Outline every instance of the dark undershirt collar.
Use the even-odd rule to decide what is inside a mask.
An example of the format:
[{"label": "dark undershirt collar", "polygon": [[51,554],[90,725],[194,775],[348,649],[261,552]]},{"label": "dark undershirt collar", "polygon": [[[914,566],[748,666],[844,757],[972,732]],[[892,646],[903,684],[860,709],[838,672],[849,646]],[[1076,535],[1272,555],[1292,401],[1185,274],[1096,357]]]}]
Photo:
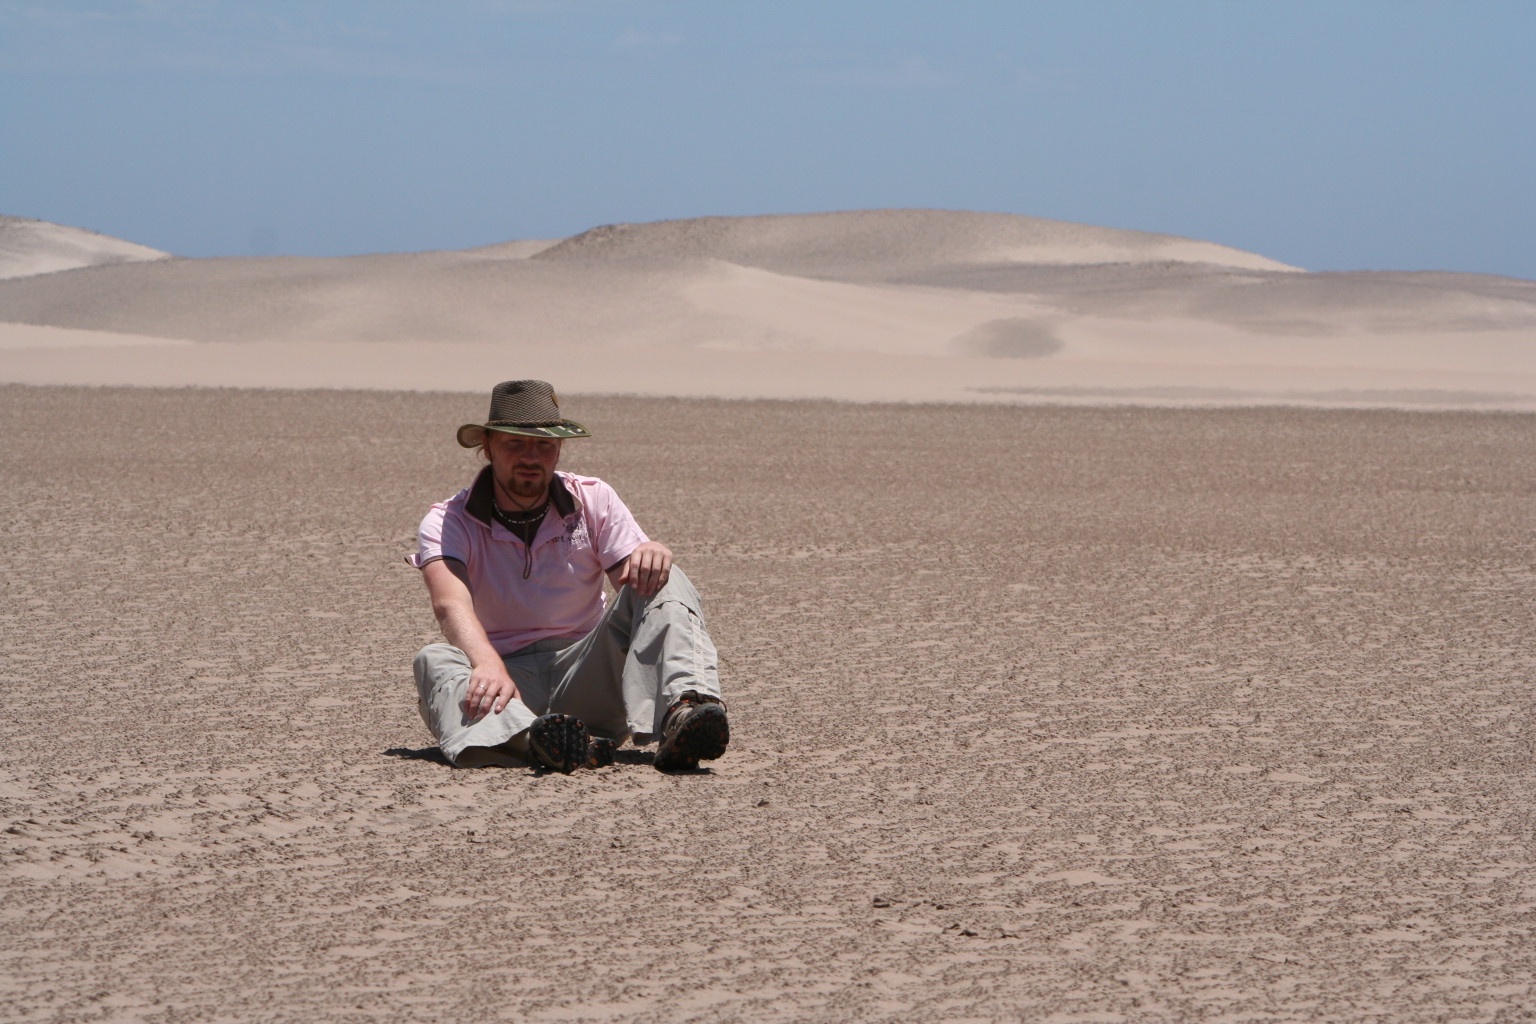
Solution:
[{"label": "dark undershirt collar", "polygon": [[[489,527],[495,519],[494,485],[489,466],[484,466],[476,477],[465,505],[466,512]],[[570,493],[560,473],[554,473],[550,487],[550,502],[561,519],[569,516],[578,510],[579,506],[575,497]]]}]

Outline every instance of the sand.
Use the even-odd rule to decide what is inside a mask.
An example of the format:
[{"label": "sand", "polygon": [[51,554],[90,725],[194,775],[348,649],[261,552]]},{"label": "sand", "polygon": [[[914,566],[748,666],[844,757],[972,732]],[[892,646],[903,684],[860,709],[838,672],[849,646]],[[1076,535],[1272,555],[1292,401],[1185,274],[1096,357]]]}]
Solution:
[{"label": "sand", "polygon": [[[0,383],[377,388],[485,392],[487,377],[557,377],[568,392],[743,398],[794,398],[983,404],[1093,404],[1536,410],[1536,282],[1469,274],[1384,272],[1312,273],[1210,242],[1007,215],[919,209],[749,218],[713,218],[598,228],[569,239],[511,243],[463,251],[373,255],[347,258],[153,259],[0,279]],[[35,325],[74,333],[37,340]],[[43,268],[51,251],[39,246],[34,262]]]},{"label": "sand", "polygon": [[169,258],[168,253],[91,231],[32,219],[0,215],[0,279],[30,276],[86,267]]},{"label": "sand", "polygon": [[732,706],[733,748],[706,773],[665,777],[627,750],[615,767],[569,777],[447,768],[416,717],[407,661],[435,632],[419,580],[401,561],[421,510],[474,471],[450,432],[479,411],[480,396],[353,392],[35,388],[0,388],[9,559],[0,812],[0,1017],[17,1021],[528,1019],[534,1021],[1527,1020],[1533,1004],[1533,531],[1536,419],[1527,415],[1365,411],[980,408],[566,397],[598,436],[568,449],[567,467],[609,478],[702,587]]},{"label": "sand", "polygon": [[[9,543],[0,613],[0,1021],[184,1021],[1516,1021],[1536,1016],[1536,741],[1530,684],[1536,667],[1536,425],[1527,282],[1449,275],[1313,275],[1191,240],[921,213],[638,226],[480,250],[323,260],[155,260],[33,274],[0,283],[0,513]],[[630,748],[612,768],[566,776],[447,767],[416,714],[408,661],[438,634],[417,574],[402,562],[421,514],[476,470],[451,433],[482,414],[490,382],[519,374],[548,376],[596,437],[567,446],[565,468],[608,478],[702,589],[731,707],[732,749],[704,772],[666,777]]]}]

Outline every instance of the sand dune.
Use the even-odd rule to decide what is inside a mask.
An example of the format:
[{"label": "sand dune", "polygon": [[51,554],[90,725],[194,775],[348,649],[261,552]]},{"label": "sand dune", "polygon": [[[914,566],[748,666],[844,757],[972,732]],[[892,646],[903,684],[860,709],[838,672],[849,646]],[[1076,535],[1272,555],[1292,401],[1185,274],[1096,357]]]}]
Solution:
[{"label": "sand dune", "polygon": [[1014,265],[1088,265],[1114,263],[1144,264],[1165,262],[1202,263],[1255,270],[1292,271],[1296,269],[1251,253],[1190,239],[1014,215],[932,210],[876,210],[837,213],[736,218],[719,217],[598,227],[545,250],[535,258],[546,261],[708,258],[802,276],[854,279],[885,278],[940,267]]},{"label": "sand dune", "polygon": [[18,217],[0,216],[0,279],[31,276],[84,267],[169,258],[169,254],[141,245],[82,229]]},{"label": "sand dune", "polygon": [[[91,267],[0,282],[0,379],[18,382],[482,388],[486,378],[548,373],[570,390],[648,394],[1006,402],[1072,401],[1201,404],[1290,403],[1536,409],[1536,281],[1447,273],[1308,273],[1250,253],[1194,240],[1008,215],[919,210],[890,210],[795,216],[717,218],[603,227],[560,241],[511,242],[472,250],[344,258],[182,259]],[[82,346],[126,335],[198,343],[158,352],[150,345],[101,347],[86,361],[5,322],[68,329]]]}]

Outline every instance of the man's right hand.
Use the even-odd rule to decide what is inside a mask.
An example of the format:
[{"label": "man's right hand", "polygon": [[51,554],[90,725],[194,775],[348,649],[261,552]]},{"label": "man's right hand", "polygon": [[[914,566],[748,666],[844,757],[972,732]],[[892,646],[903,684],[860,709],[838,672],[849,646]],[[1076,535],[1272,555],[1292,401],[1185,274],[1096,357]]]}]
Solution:
[{"label": "man's right hand", "polygon": [[463,706],[464,713],[473,721],[489,713],[500,713],[511,700],[519,696],[519,691],[502,663],[498,659],[492,663],[473,668]]}]

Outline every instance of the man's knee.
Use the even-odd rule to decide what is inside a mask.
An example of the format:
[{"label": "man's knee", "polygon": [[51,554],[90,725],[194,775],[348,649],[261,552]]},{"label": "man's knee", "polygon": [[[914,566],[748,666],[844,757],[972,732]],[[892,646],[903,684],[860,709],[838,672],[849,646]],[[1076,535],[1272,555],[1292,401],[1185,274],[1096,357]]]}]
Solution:
[{"label": "man's knee", "polygon": [[668,581],[649,599],[652,604],[674,601],[684,604],[696,613],[701,612],[701,596],[690,580],[682,570],[674,566],[670,571]]},{"label": "man's knee", "polygon": [[697,590],[683,572],[674,566],[670,571],[667,582],[654,594],[648,597],[642,597],[627,583],[616,595],[616,603],[628,614],[636,613],[641,614],[648,608],[670,602],[681,603],[702,618],[701,598]]},{"label": "man's knee", "polygon": [[413,669],[418,672],[441,656],[444,648],[451,649],[451,645],[444,643],[434,643],[425,646],[418,651],[413,662]]},{"label": "man's knee", "polygon": [[458,648],[446,643],[434,643],[423,647],[416,655],[413,662],[413,674],[419,685],[426,683],[446,667],[457,668],[468,664],[466,656]]}]

